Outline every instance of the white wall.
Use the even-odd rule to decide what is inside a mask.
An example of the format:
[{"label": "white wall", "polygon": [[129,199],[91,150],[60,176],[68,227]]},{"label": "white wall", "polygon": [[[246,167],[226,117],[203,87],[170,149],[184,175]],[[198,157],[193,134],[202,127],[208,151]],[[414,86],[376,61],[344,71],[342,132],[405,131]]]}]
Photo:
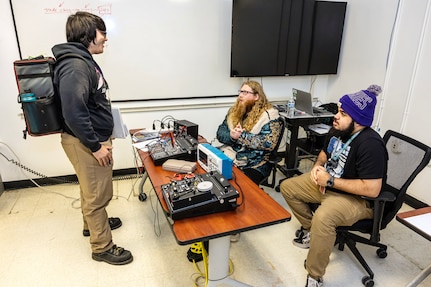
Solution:
[{"label": "white wall", "polygon": [[[385,0],[378,1],[368,0],[349,0],[347,8],[345,25],[338,75],[286,77],[273,77],[256,79],[262,83],[269,98],[273,100],[287,99],[293,87],[310,91],[323,102],[336,101],[341,95],[367,88],[371,83],[381,84],[385,90],[384,82],[386,75],[386,63],[389,52],[389,45],[397,7],[397,1]],[[15,160],[19,158],[22,164],[47,176],[57,176],[74,174],[73,170],[62,150],[59,141],[59,134],[37,138],[29,137],[25,140],[21,139],[25,121],[20,117],[21,109],[16,100],[17,90],[13,72],[13,61],[19,58],[8,0],[0,0],[0,20],[2,28],[0,35],[0,50],[2,54],[0,61],[0,95],[1,99],[0,114],[0,143],[0,153]],[[200,100],[137,102],[119,105],[125,122],[129,128],[145,127],[150,128],[154,120],[159,120],[166,115],[171,115],[178,119],[185,119],[199,124],[199,133],[209,139],[214,138],[217,127],[222,120],[233,99],[216,100]],[[115,140],[114,147],[115,169],[131,168],[135,166],[129,138],[122,140]],[[7,182],[26,179],[27,175],[33,178],[39,177],[28,173],[23,174],[18,167],[0,156],[0,172],[3,182]],[[224,15],[225,21],[231,22],[231,15]],[[142,84],[145,90],[145,77]],[[49,33],[49,28],[42,33]],[[169,85],[169,80],[164,84]]]},{"label": "white wall", "polygon": [[[379,121],[381,130],[392,129],[412,137],[426,144],[431,146],[431,134],[428,129],[431,125],[430,112],[430,99],[431,51],[431,0],[425,0],[409,1],[404,0],[400,2],[400,10],[398,14],[393,40],[391,55],[389,62],[389,67],[385,82],[384,100]],[[408,194],[431,205],[431,195],[429,191],[429,186],[431,175],[431,169],[429,165],[415,180],[409,189]]]}]

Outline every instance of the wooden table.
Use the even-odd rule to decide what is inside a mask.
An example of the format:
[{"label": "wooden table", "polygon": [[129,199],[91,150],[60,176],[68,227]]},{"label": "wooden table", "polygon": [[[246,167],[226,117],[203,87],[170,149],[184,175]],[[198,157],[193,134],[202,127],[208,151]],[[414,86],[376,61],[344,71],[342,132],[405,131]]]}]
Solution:
[{"label": "wooden table", "polygon": [[[230,235],[280,223],[289,221],[291,217],[290,213],[253,182],[243,173],[235,167],[233,169],[233,178],[229,181],[240,193],[237,203],[241,205],[234,210],[195,217],[182,219],[173,221],[168,217],[174,235],[178,244],[183,245],[209,240],[209,276],[208,287],[225,284],[232,286],[251,286],[232,279],[228,276],[229,268]],[[175,172],[163,170],[161,166],[155,166],[153,161],[148,152],[137,150],[144,166],[146,175],[142,180],[144,181],[149,178],[154,188],[165,215],[168,215],[168,208],[162,194],[161,185],[169,183]],[[195,173],[206,173],[199,165]],[[144,186],[142,182],[140,186]]]},{"label": "wooden table", "polygon": [[[416,232],[427,239],[431,241],[431,207],[427,207],[400,213],[396,215],[396,219],[400,222]],[[419,285],[431,272],[431,265],[430,265],[421,272],[405,287],[413,287]]]}]

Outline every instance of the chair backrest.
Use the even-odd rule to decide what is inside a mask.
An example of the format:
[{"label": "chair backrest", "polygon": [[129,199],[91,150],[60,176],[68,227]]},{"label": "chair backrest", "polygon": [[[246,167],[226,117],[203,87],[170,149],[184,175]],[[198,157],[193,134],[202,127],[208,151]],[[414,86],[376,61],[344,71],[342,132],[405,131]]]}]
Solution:
[{"label": "chair backrest", "polygon": [[381,229],[385,228],[388,223],[393,219],[403,204],[408,187],[419,173],[427,166],[431,158],[431,148],[428,146],[416,140],[392,130],[388,130],[383,137],[388,153],[389,158],[386,183],[382,190],[391,192],[396,196],[396,200],[393,202],[388,202],[385,207],[381,225]]},{"label": "chair backrest", "polygon": [[277,158],[279,148],[283,138],[286,125],[285,118],[282,116],[279,117],[280,127],[280,133],[275,147],[271,152],[270,156],[270,160],[273,160]]}]

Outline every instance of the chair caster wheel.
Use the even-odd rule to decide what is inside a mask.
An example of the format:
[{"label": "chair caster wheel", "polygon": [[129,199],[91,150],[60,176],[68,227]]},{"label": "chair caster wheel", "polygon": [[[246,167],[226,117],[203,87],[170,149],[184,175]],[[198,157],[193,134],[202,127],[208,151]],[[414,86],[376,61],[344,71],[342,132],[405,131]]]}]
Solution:
[{"label": "chair caster wheel", "polygon": [[372,278],[369,276],[365,276],[362,278],[362,282],[364,286],[368,287],[372,287],[374,286],[374,282]]},{"label": "chair caster wheel", "polygon": [[385,249],[381,248],[380,247],[377,251],[376,249],[376,253],[379,258],[386,258],[387,256],[387,251]]},{"label": "chair caster wheel", "polygon": [[145,201],[147,199],[147,195],[144,193],[140,193],[138,197],[140,199],[138,200],[142,202]]}]

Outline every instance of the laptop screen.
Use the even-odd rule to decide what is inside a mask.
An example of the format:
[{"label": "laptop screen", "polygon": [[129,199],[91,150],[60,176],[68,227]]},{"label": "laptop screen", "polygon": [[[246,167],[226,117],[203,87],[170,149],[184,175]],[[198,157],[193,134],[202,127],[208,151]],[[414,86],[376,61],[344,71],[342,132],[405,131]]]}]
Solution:
[{"label": "laptop screen", "polygon": [[300,90],[293,88],[292,91],[293,95],[297,94],[296,95],[295,105],[295,109],[306,113],[313,116],[312,94],[301,90]]}]

